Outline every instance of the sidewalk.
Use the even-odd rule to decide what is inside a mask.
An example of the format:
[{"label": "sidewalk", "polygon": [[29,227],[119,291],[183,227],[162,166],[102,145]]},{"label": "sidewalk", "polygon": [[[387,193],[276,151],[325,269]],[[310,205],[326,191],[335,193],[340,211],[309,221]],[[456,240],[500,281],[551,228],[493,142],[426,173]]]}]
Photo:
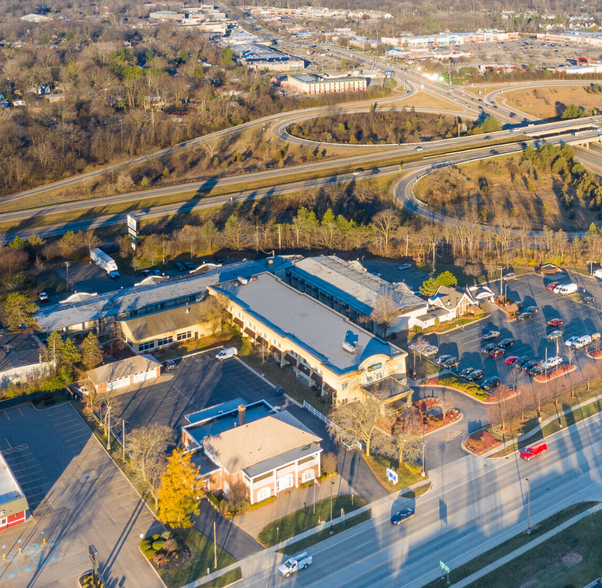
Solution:
[{"label": "sidewalk", "polygon": [[560,532],[576,523],[584,518],[593,514],[598,510],[599,506],[594,506],[586,511],[559,525],[538,538],[533,540],[520,548],[499,559],[464,579],[452,585],[456,588],[464,588],[479,579],[539,545]]},{"label": "sidewalk", "polygon": [[[544,428],[548,424],[559,418],[559,415],[553,415],[544,420],[538,425],[531,430],[515,439],[509,439],[505,442],[509,445],[523,441],[533,436]],[[563,411],[562,416],[568,415],[584,407],[594,403],[602,399],[602,394],[598,395],[598,396],[591,398]],[[501,451],[500,446],[498,446],[478,457],[485,458],[492,456]]]}]

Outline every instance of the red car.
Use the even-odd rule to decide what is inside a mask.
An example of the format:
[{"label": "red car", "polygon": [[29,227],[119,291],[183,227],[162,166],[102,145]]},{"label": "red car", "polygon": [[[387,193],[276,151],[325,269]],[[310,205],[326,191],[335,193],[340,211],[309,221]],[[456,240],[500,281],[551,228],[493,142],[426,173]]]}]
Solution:
[{"label": "red car", "polygon": [[524,449],[520,452],[520,457],[528,461],[529,460],[538,455],[547,451],[547,442],[541,442],[531,446]]},{"label": "red car", "polygon": [[502,356],[504,353],[504,349],[498,348],[494,348],[496,349],[491,350],[489,354],[490,357],[495,358]]},{"label": "red car", "polygon": [[510,355],[512,356],[508,356],[505,360],[505,364],[512,364],[518,360],[519,358],[518,356]]},{"label": "red car", "polygon": [[556,282],[550,282],[552,283],[548,284],[547,289],[548,291],[552,290],[556,287],[560,285],[560,282],[554,281]]},{"label": "red car", "polygon": [[548,325],[555,327],[563,325],[563,320],[559,318],[555,318],[548,321]]}]

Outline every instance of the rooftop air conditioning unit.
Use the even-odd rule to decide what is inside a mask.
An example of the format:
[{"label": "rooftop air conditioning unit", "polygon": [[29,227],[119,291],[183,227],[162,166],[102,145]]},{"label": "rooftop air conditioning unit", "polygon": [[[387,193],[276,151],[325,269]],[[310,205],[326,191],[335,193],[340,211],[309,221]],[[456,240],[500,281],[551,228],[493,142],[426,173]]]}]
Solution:
[{"label": "rooftop air conditioning unit", "polygon": [[237,280],[238,281],[240,285],[244,285],[248,284],[248,279],[243,277],[238,277]]},{"label": "rooftop air conditioning unit", "polygon": [[355,343],[350,343],[352,342],[345,341],[342,346],[344,347],[342,348],[351,353],[353,353],[355,352],[357,347]]}]

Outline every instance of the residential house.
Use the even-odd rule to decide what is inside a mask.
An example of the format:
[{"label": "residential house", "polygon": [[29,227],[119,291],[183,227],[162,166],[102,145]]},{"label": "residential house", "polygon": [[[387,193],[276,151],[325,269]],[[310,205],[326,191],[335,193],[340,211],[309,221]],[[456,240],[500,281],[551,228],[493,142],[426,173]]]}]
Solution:
[{"label": "residential house", "polygon": [[152,379],[157,378],[161,375],[161,365],[156,359],[149,355],[139,355],[134,357],[121,360],[104,365],[87,372],[87,377],[90,381],[98,393],[104,393],[136,384]]},{"label": "residential house", "polygon": [[464,290],[451,287],[440,286],[436,294],[428,300],[428,308],[427,313],[416,318],[416,326],[423,328],[427,328],[437,324],[454,320],[468,313],[468,308],[475,303],[468,294]]}]

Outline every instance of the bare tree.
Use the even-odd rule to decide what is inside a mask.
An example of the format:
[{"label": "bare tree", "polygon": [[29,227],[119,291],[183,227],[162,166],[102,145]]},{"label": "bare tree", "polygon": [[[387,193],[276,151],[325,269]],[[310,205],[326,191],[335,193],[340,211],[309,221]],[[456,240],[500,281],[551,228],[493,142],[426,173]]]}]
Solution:
[{"label": "bare tree", "polygon": [[385,293],[378,298],[370,316],[371,319],[383,329],[385,339],[389,329],[399,315],[399,308],[391,296]]},{"label": "bare tree", "polygon": [[397,212],[393,209],[389,208],[381,211],[372,218],[372,222],[375,229],[383,238],[383,247],[385,251],[388,250],[389,243],[394,233],[399,226],[400,221]]}]

